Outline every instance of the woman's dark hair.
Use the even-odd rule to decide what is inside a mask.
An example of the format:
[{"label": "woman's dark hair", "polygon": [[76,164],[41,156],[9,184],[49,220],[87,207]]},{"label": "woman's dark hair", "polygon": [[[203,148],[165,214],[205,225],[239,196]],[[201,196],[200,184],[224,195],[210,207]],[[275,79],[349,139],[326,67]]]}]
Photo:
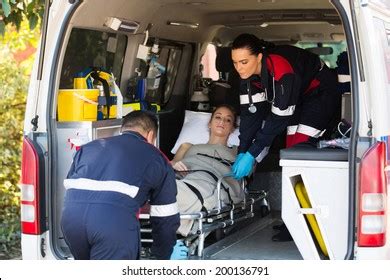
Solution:
[{"label": "woman's dark hair", "polygon": [[258,55],[259,53],[263,53],[264,49],[266,49],[274,47],[274,44],[260,39],[256,36],[252,34],[244,33],[236,37],[232,44],[232,50],[237,49],[248,49],[252,55]]},{"label": "woman's dark hair", "polygon": [[232,106],[228,104],[222,104],[218,106],[212,111],[212,113],[210,119],[211,120],[214,116],[217,110],[221,108],[225,108],[229,110],[232,113],[233,117],[233,127],[236,128],[238,127],[237,120],[237,113],[233,106]]}]

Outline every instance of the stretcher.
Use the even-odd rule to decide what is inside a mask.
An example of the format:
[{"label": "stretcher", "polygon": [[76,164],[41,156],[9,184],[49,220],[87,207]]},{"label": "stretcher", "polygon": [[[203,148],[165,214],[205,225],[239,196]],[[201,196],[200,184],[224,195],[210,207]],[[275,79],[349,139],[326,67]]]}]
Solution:
[{"label": "stretcher", "polygon": [[[265,191],[261,191],[254,193],[247,193],[246,188],[245,181],[242,179],[241,186],[246,195],[241,202],[233,204],[227,204],[221,199],[222,183],[229,175],[225,175],[218,179],[216,188],[217,192],[216,207],[209,210],[198,211],[193,213],[180,213],[180,220],[190,220],[194,221],[193,226],[197,228],[191,231],[186,237],[178,236],[178,239],[182,240],[189,249],[189,253],[193,256],[202,257],[205,246],[205,238],[211,233],[215,233],[217,237],[221,235],[221,231],[233,228],[236,225],[240,222],[254,217],[254,205],[257,201],[262,205],[268,205],[267,198],[267,194]],[[151,238],[151,229],[147,209],[142,209],[139,218],[141,226],[141,242],[142,246],[141,253],[141,257],[147,259],[150,255],[149,249],[153,241]]]}]

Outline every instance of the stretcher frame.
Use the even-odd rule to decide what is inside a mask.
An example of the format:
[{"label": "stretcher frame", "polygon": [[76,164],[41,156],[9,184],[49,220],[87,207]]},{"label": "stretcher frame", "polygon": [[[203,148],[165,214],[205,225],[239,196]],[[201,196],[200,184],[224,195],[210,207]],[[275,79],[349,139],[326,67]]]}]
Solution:
[{"label": "stretcher frame", "polygon": [[[222,183],[227,177],[231,177],[231,175],[226,175],[219,178],[217,182],[217,205],[215,208],[205,211],[200,211],[192,213],[186,213],[180,214],[180,220],[194,220],[198,226],[196,232],[191,231],[186,237],[180,238],[189,249],[189,255],[196,255],[201,258],[203,256],[205,239],[207,235],[218,230],[232,227],[238,223],[247,219],[254,217],[254,203],[262,200],[261,205],[268,205],[267,198],[267,192],[263,190],[255,193],[247,193],[246,189],[245,180],[241,181],[240,185],[245,195],[243,201],[232,205],[225,205],[221,198],[221,193]],[[139,217],[141,225],[141,245],[142,243],[141,255],[149,255],[144,250],[144,244],[153,242],[152,238],[145,238],[144,235],[150,235],[151,231],[149,220],[149,214],[141,213]]]}]

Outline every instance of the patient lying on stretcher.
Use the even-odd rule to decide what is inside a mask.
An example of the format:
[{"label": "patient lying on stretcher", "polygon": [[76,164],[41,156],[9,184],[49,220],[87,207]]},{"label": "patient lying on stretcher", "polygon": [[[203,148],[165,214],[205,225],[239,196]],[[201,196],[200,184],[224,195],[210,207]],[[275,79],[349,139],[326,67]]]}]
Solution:
[{"label": "patient lying on stretcher", "polygon": [[[177,199],[179,210],[181,214],[198,212],[202,210],[209,210],[217,207],[217,180],[221,177],[231,172],[231,168],[236,156],[236,147],[231,148],[227,146],[227,142],[229,135],[236,128],[236,115],[234,109],[227,105],[223,105],[215,109],[208,124],[210,131],[210,137],[208,143],[193,145],[189,143],[185,143],[181,145],[172,161],[173,168],[177,171],[178,176],[177,185],[178,190]],[[221,197],[224,204],[237,203],[243,200],[244,194],[240,187],[239,182],[228,176],[222,183]],[[193,222],[188,220],[182,221],[178,232],[185,237],[190,232]]]}]

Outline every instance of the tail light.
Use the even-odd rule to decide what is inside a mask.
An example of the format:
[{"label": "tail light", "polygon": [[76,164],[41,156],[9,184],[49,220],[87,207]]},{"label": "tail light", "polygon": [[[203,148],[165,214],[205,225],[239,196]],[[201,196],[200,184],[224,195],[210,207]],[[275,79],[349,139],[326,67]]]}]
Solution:
[{"label": "tail light", "polygon": [[384,142],[376,142],[364,155],[361,162],[360,173],[359,205],[358,230],[358,246],[363,247],[379,247],[384,245],[386,241],[386,215],[387,209],[386,205],[387,193],[386,160],[386,146]]},{"label": "tail light", "polygon": [[29,138],[25,137],[23,141],[21,176],[20,186],[21,188],[21,221],[22,233],[38,235],[42,233],[43,226],[44,222],[42,218],[46,216],[42,212],[42,208],[40,204],[41,196],[40,186],[42,183],[40,173],[40,156],[37,149]]}]

